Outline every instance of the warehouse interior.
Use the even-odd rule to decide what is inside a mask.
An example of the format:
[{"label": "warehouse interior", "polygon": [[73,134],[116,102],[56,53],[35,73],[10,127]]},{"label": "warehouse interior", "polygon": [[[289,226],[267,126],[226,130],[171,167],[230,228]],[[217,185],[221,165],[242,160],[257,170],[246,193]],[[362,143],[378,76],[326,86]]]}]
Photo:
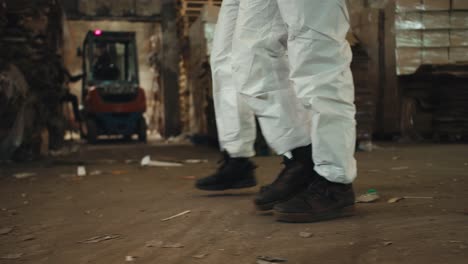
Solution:
[{"label": "warehouse interior", "polygon": [[[468,0],[347,0],[350,28],[347,36],[353,55],[351,66],[354,80],[357,129],[356,156],[358,164],[358,178],[354,184],[356,195],[378,194],[375,200],[357,202],[357,216],[332,221],[308,224],[287,224],[274,222],[269,215],[255,212],[251,201],[259,188],[209,193],[194,189],[194,182],[215,170],[220,155],[212,90],[213,86],[210,59],[215,29],[222,0],[0,0],[0,183],[0,263],[163,263],[335,263],[465,263],[468,256],[468,147]],[[130,99],[139,103],[123,106],[127,93],[98,95],[114,100],[115,107],[145,108],[124,120],[137,130],[130,133],[99,133],[100,122],[109,127],[109,131],[124,131],[117,114],[92,119],[86,114],[104,105],[93,99],[93,82],[86,77],[103,46],[101,39],[105,37],[115,41],[115,49],[107,43],[106,49],[123,57],[118,62],[129,86],[122,85],[122,91],[138,91]],[[273,153],[258,128],[255,145],[258,185],[270,183],[281,166],[281,158]],[[103,90],[115,88],[111,84]]]}]

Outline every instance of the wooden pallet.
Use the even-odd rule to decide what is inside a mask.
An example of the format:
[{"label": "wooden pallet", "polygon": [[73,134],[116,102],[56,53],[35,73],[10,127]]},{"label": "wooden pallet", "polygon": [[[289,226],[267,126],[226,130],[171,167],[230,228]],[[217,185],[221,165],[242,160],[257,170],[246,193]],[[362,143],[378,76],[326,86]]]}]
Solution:
[{"label": "wooden pallet", "polygon": [[221,6],[222,0],[179,0],[179,5],[180,15],[195,20],[200,14],[202,9],[205,4],[212,4],[214,5]]},{"label": "wooden pallet", "polygon": [[206,4],[210,4],[218,6],[221,6],[222,0],[178,0],[179,17],[178,20],[179,27],[184,36],[187,36],[189,27],[200,15],[204,5]]}]

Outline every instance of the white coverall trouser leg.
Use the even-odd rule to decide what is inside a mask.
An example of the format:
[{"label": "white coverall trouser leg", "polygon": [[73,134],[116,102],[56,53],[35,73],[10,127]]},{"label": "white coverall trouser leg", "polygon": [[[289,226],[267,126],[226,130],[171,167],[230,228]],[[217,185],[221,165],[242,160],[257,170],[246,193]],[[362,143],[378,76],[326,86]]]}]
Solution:
[{"label": "white coverall trouser leg", "polygon": [[[255,155],[254,148],[254,144],[256,137],[256,128],[255,124],[254,113],[239,94],[234,80],[238,76],[233,76],[232,57],[233,39],[239,10],[240,0],[224,0],[221,8],[216,27],[211,58],[211,63],[213,78],[213,92],[219,141],[222,149],[227,151],[233,157],[250,157]],[[275,40],[275,48],[282,50],[276,59],[269,60],[274,68],[266,68],[268,75],[263,77],[263,80],[268,83],[271,89],[287,91],[288,96],[295,91],[290,88],[288,80],[289,71],[285,48],[287,39],[283,33],[285,32],[285,24],[280,20],[276,20],[276,23],[272,23],[272,30],[283,38]],[[286,141],[296,147],[310,144],[308,128],[303,126],[303,122],[309,122],[310,118],[307,118],[307,113],[299,107],[295,112],[301,116],[296,117],[298,125],[294,126],[303,133],[296,133],[294,137]],[[286,136],[291,133],[292,128],[288,127],[286,131],[281,131],[279,136]],[[276,107],[291,107],[291,105],[283,104]],[[279,150],[279,154],[283,154],[289,150]],[[271,120],[275,122],[279,119],[274,116]],[[295,107],[300,106],[296,102]],[[285,102],[291,103],[289,99]],[[279,113],[284,112],[282,109]]]},{"label": "white coverall trouser leg", "polygon": [[[239,13],[234,37],[233,66],[236,86],[241,96],[257,115],[266,139],[278,153],[283,153],[312,141],[313,151],[312,155],[317,173],[332,182],[351,183],[356,177],[356,162],[354,158],[355,142],[355,119],[354,88],[350,65],[352,54],[348,43],[345,38],[349,28],[349,18],[345,0],[240,0]],[[285,53],[276,40],[287,39],[290,72],[289,77],[295,90],[295,95],[286,89],[275,89],[284,85],[273,85],[274,81],[284,83],[288,78],[282,68],[276,68],[275,61]],[[298,98],[304,107],[312,116],[312,122],[302,122],[294,104]],[[287,28],[281,35],[274,25],[285,23]],[[306,141],[302,138],[307,130],[311,131]],[[266,78],[274,74],[278,79]]]},{"label": "white coverall trouser leg", "polygon": [[219,141],[222,150],[226,150],[232,157],[251,157],[255,155],[254,148],[254,144],[256,137],[256,128],[254,114],[246,104],[241,101],[234,83],[232,73],[232,51],[233,37],[239,9],[239,0],[224,0],[219,15],[215,31],[211,56],[211,62],[213,85],[213,94]]}]

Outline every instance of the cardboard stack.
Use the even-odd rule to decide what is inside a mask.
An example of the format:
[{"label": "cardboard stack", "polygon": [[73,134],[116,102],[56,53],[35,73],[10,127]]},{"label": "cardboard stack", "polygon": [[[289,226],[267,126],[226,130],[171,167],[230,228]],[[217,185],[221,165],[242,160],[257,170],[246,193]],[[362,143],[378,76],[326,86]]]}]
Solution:
[{"label": "cardboard stack", "polygon": [[396,40],[397,48],[396,52],[397,62],[397,73],[400,75],[412,74],[416,72],[419,67],[424,64],[441,64],[468,63],[468,0],[396,0],[396,19],[395,23],[396,31]]}]

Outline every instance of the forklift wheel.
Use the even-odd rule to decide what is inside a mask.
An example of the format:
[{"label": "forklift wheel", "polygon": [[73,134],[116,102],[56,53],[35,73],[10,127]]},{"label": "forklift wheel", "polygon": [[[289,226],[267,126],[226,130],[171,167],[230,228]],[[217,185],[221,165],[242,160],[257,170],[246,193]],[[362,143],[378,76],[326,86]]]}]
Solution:
[{"label": "forklift wheel", "polygon": [[138,127],[138,140],[141,142],[147,142],[147,127],[145,119],[142,117],[140,120]]},{"label": "forklift wheel", "polygon": [[89,144],[95,144],[97,141],[97,126],[95,121],[91,119],[86,122],[87,126],[87,134],[86,138]]}]

